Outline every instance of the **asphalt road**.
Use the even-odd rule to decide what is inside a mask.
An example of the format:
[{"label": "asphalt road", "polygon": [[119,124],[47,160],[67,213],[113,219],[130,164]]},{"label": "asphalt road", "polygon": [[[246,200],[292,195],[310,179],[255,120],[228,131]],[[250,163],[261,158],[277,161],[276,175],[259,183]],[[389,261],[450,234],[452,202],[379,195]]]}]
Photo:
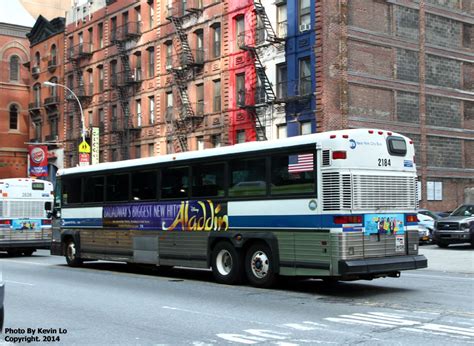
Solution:
[{"label": "asphalt road", "polygon": [[306,345],[323,344],[356,344],[385,345],[440,344],[461,345],[474,343],[474,251],[466,245],[440,249],[431,245],[420,248],[432,264],[428,269],[402,273],[402,277],[344,283],[328,286],[317,280],[286,281],[270,291],[245,286],[227,286],[214,283],[210,272],[185,269],[175,269],[166,271],[137,269],[121,263],[96,262],[87,264],[82,268],[68,268],[63,257],[49,256],[49,251],[40,251],[31,257],[9,257],[0,254],[0,260],[6,285],[4,342],[31,341],[38,344],[48,342],[63,344],[174,344],[211,345],[231,343],[238,344]]}]

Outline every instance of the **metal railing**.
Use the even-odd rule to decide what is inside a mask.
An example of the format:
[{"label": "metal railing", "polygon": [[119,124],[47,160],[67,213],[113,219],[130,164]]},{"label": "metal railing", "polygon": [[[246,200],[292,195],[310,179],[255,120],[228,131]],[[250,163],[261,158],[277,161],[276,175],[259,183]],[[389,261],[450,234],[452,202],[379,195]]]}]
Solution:
[{"label": "metal railing", "polygon": [[45,98],[44,103],[45,106],[55,105],[59,104],[59,97],[57,96],[53,96]]},{"label": "metal railing", "polygon": [[141,23],[139,22],[129,22],[125,24],[117,27],[111,30],[111,42],[124,41],[132,39],[137,37],[141,35]]},{"label": "metal railing", "polygon": [[166,10],[165,17],[182,17],[190,14],[196,12],[201,11],[203,7],[203,0],[188,0],[184,1],[177,1],[174,4],[166,6]]},{"label": "metal railing", "polygon": [[40,109],[42,105],[41,106],[41,101],[38,100],[30,103],[29,102],[29,107],[27,108],[31,111],[32,110],[38,110]]},{"label": "metal railing", "polygon": [[89,42],[85,42],[72,47],[68,47],[68,55],[69,59],[77,59],[83,57],[88,56],[92,54],[92,43]]}]

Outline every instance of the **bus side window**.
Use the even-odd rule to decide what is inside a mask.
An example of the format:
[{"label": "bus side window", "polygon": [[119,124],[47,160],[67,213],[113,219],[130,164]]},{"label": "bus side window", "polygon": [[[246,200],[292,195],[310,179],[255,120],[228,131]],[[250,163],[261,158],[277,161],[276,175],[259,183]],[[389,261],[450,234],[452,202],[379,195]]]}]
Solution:
[{"label": "bus side window", "polygon": [[86,177],[84,184],[84,202],[103,202],[104,198],[104,177]]},{"label": "bus side window", "polygon": [[69,179],[65,179],[62,183],[63,187],[62,194],[62,201],[63,205],[65,205],[77,203],[81,203],[81,198],[82,178],[71,178]]},{"label": "bus side window", "polygon": [[162,170],[161,191],[161,198],[167,198],[182,199],[188,197],[189,185],[189,167],[174,167],[172,168],[165,168]]},{"label": "bus side window", "polygon": [[142,172],[132,172],[132,200],[145,200],[156,199],[156,195],[157,189],[156,190],[157,178],[157,171],[146,171]]},{"label": "bus side window", "polygon": [[194,166],[192,170],[192,197],[205,197],[224,196],[225,192],[225,187],[224,183],[225,179],[225,166],[223,163],[213,164]]},{"label": "bus side window", "polygon": [[312,152],[294,152],[296,153],[277,155],[271,157],[271,194],[274,195],[294,194],[309,193],[315,193],[314,155]]},{"label": "bus side window", "polygon": [[229,196],[239,197],[240,196],[257,196],[266,195],[266,187],[267,185],[266,180],[265,159],[260,158],[258,159],[242,159],[230,161],[230,175]]},{"label": "bus side window", "polygon": [[107,177],[106,184],[106,197],[107,201],[125,201],[129,199],[129,176],[126,172],[121,174],[114,174]]}]

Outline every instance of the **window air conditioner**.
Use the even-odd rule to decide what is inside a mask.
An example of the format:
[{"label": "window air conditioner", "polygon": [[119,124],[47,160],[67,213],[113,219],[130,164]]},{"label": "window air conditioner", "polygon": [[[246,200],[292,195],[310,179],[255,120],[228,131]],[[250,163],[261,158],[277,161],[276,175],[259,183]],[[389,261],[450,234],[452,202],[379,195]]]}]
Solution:
[{"label": "window air conditioner", "polygon": [[32,69],[32,74],[39,74],[40,72],[40,67],[38,66],[34,66]]},{"label": "window air conditioner", "polygon": [[301,24],[299,27],[299,31],[302,32],[307,31],[311,29],[311,24]]}]

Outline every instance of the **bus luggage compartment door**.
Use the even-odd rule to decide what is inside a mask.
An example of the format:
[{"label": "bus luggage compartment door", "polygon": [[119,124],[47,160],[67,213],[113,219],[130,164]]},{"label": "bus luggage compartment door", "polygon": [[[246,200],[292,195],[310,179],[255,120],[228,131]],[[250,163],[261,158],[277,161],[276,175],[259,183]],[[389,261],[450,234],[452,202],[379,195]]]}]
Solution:
[{"label": "bus luggage compartment door", "polygon": [[159,236],[134,236],[133,239],[133,258],[135,263],[158,264],[159,258],[159,251],[158,253],[159,245]]}]

